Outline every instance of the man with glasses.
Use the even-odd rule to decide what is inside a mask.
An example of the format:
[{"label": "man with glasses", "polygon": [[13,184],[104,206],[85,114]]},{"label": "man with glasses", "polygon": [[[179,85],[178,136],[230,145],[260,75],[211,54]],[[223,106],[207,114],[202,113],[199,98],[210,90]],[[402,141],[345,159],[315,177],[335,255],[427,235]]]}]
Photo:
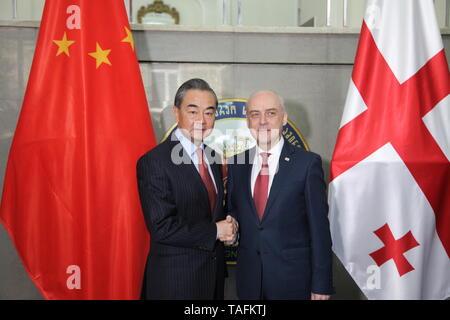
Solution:
[{"label": "man with glasses", "polygon": [[173,110],[178,126],[172,133],[171,137],[144,155],[138,162],[137,171],[140,199],[147,227],[150,233],[150,251],[145,271],[142,293],[143,299],[182,299],[197,300],[224,299],[225,258],[223,241],[231,242],[236,238],[237,226],[233,218],[225,216],[223,206],[222,170],[220,156],[206,146],[202,141],[211,133],[215,119],[215,112],[218,102],[215,93],[203,79],[191,79],[183,84],[176,93]]},{"label": "man with glasses", "polygon": [[228,212],[239,222],[239,244],[237,260],[236,280],[237,294],[240,299],[329,299],[333,292],[331,239],[327,215],[328,210],[321,158],[316,154],[290,145],[282,136],[282,129],[288,118],[282,99],[273,91],[261,91],[252,95],[247,101],[247,124],[257,143],[256,147],[232,158],[228,170]]}]

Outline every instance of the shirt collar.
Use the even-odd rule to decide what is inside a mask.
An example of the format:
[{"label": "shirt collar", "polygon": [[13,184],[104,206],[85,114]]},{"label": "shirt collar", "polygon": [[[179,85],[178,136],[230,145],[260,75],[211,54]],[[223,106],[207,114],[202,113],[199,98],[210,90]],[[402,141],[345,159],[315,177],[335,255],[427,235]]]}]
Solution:
[{"label": "shirt collar", "polygon": [[195,154],[196,150],[200,147],[200,148],[204,149],[204,143],[200,144],[200,146],[197,146],[188,138],[181,132],[180,128],[177,128],[174,133],[177,138],[180,142],[186,152],[188,152],[191,157]]},{"label": "shirt collar", "polygon": [[276,155],[274,156],[279,157],[281,153],[282,149],[284,145],[284,139],[282,136],[278,142],[277,142],[275,146],[273,146],[270,150],[266,151],[262,149],[257,145],[256,147],[256,151],[257,155],[260,155],[260,153],[269,153],[272,155]]}]

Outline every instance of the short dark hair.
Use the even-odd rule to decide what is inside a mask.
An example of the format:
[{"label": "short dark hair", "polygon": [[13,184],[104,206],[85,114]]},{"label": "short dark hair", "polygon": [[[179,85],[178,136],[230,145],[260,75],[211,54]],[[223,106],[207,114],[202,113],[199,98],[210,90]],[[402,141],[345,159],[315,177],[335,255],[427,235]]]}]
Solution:
[{"label": "short dark hair", "polygon": [[205,80],[197,78],[193,78],[185,82],[181,85],[177,91],[175,96],[174,105],[178,108],[180,108],[185,94],[187,90],[195,89],[197,90],[208,91],[214,96],[216,103],[216,108],[218,104],[218,100],[216,95],[214,91]]}]

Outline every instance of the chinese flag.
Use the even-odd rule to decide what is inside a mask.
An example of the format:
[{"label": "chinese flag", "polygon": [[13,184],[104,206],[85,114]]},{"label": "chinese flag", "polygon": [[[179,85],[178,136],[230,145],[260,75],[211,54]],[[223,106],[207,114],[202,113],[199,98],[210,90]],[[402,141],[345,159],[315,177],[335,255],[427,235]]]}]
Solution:
[{"label": "chinese flag", "polygon": [[329,186],[330,222],[334,251],[368,299],[444,299],[450,296],[450,78],[448,66],[432,0],[369,0],[361,31],[358,47],[343,116],[331,164],[331,181]]},{"label": "chinese flag", "polygon": [[135,299],[139,298],[149,241],[138,197],[135,169],[137,159],[156,144],[132,37],[123,1],[97,0],[47,0],[44,11],[33,62],[22,109],[9,155],[0,210],[0,218],[11,237],[29,275],[46,299]]}]

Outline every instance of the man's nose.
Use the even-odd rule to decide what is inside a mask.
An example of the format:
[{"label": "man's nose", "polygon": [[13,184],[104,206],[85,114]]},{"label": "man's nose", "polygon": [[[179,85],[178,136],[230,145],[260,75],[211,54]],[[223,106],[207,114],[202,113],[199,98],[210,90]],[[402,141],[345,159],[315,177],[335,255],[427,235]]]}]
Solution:
[{"label": "man's nose", "polygon": [[267,119],[265,114],[263,113],[262,113],[259,120],[260,120],[259,123],[260,125],[264,125],[267,124]]},{"label": "man's nose", "polygon": [[194,127],[195,129],[199,129],[199,130],[203,129],[204,122],[203,117],[200,118],[195,120],[194,123]]}]

